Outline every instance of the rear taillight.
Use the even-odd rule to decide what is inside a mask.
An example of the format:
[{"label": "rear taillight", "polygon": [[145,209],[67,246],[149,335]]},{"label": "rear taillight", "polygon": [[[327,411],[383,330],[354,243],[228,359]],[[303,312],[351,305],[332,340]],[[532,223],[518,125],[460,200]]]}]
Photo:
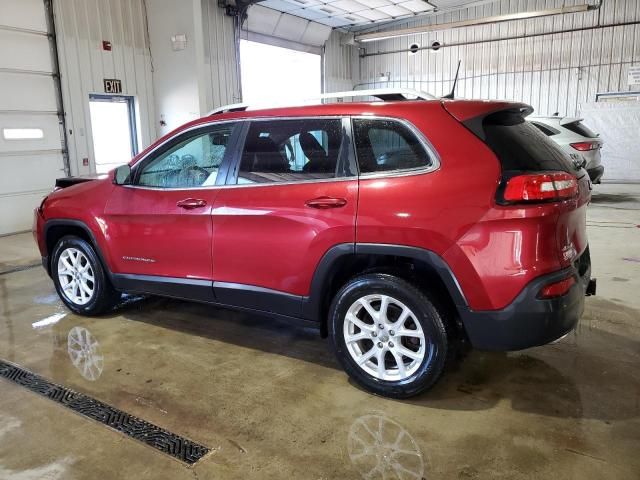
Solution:
[{"label": "rear taillight", "polygon": [[576,282],[575,278],[572,276],[562,280],[549,284],[542,288],[538,294],[538,298],[543,299],[548,299],[562,296],[569,292],[571,288]]},{"label": "rear taillight", "polygon": [[511,203],[562,200],[572,198],[576,195],[578,188],[577,180],[573,175],[563,172],[518,175],[510,178],[506,183],[503,196],[505,201]]},{"label": "rear taillight", "polygon": [[571,143],[570,146],[576,150],[581,151],[589,151],[598,149],[601,145],[597,142],[578,142],[576,143]]},{"label": "rear taillight", "polygon": [[47,202],[48,196],[45,196],[41,202],[38,208],[38,210],[41,214],[44,213],[44,208],[46,200]]}]

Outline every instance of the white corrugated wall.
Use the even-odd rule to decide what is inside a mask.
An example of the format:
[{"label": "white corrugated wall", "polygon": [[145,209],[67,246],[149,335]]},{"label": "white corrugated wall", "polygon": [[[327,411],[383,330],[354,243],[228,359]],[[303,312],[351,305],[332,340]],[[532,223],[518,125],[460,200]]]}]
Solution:
[{"label": "white corrugated wall", "polygon": [[219,106],[241,102],[240,84],[237,65],[239,59],[237,54],[235,30],[233,18],[225,15],[225,11],[218,6],[217,0],[202,0],[202,12],[205,66],[204,70],[207,111]]},{"label": "white corrugated wall", "polygon": [[359,75],[358,72],[359,65],[357,56],[358,52],[357,47],[346,44],[349,37],[341,32],[334,30],[329,37],[325,44],[323,56],[324,69],[323,72],[323,91],[328,93],[332,92],[352,90],[354,85],[354,78],[357,79]]},{"label": "white corrugated wall", "polygon": [[[89,93],[104,93],[103,79],[117,78],[122,81],[123,94],[135,96],[137,101],[138,131],[142,149],[155,139],[153,90],[152,85],[152,67],[148,44],[144,0],[54,0],[54,6],[64,106],[66,115],[71,175],[80,175],[95,172],[89,108]],[[112,51],[103,51],[102,40],[112,41]],[[82,158],[89,158],[89,166],[83,166]]]},{"label": "white corrugated wall", "polygon": [[[627,84],[627,73],[629,65],[640,65],[640,24],[604,28],[597,25],[640,22],[640,2],[636,0],[604,0],[602,8],[594,11],[449,30],[361,44],[367,54],[396,50],[405,51],[360,57],[360,76],[353,79],[359,88],[403,87],[415,88],[441,96],[450,90],[458,59],[462,60],[458,93],[460,97],[490,99],[513,99],[531,104],[538,114],[576,115],[582,103],[595,101],[596,93],[632,90]],[[434,23],[446,23],[489,16],[583,4],[589,0],[503,0],[489,4],[440,15],[418,21],[399,23],[395,28]],[[439,51],[421,50],[411,56],[406,50],[415,42],[423,47],[430,45],[435,40],[444,45],[460,43],[465,45],[442,47]],[[390,82],[378,82],[378,77],[389,72]],[[582,31],[554,34],[548,32],[586,28]],[[516,35],[523,38],[505,40]]]}]

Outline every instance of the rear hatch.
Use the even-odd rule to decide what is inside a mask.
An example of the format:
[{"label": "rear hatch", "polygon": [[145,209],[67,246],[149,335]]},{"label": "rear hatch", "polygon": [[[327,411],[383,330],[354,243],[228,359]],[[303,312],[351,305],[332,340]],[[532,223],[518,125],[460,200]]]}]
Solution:
[{"label": "rear hatch", "polygon": [[456,108],[456,102],[444,102],[444,107],[477,136],[494,152],[501,165],[501,177],[496,193],[496,203],[505,208],[536,208],[543,204],[554,204],[557,215],[556,235],[561,266],[569,266],[587,247],[586,222],[586,207],[590,200],[591,185],[587,173],[579,162],[574,161],[558,145],[525,119],[532,111],[531,107],[525,104],[486,102],[486,112],[469,114],[469,108]]},{"label": "rear hatch", "polygon": [[603,141],[598,134],[594,132],[585,125],[582,118],[575,118],[567,117],[560,120],[559,125],[569,134],[569,145],[571,151],[582,154],[587,162],[586,168],[592,168],[601,164],[600,156],[601,157],[600,151],[603,145]]},{"label": "rear hatch", "polygon": [[583,137],[596,139],[600,136],[594,132],[587,127],[584,123],[582,123],[584,119],[580,118],[565,117],[559,121],[559,125]]}]

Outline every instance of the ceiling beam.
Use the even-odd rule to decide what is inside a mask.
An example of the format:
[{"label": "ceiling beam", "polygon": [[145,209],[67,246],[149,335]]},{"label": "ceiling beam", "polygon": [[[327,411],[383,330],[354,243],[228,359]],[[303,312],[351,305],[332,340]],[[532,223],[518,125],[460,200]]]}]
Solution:
[{"label": "ceiling beam", "polygon": [[354,38],[355,42],[371,42],[412,35],[457,28],[489,24],[501,23],[507,21],[520,20],[564,14],[585,12],[591,10],[599,9],[601,5],[601,1],[596,5],[586,4],[564,7],[534,11],[523,12],[501,15],[480,18],[440,24],[433,24],[401,29],[362,34],[356,34]]}]

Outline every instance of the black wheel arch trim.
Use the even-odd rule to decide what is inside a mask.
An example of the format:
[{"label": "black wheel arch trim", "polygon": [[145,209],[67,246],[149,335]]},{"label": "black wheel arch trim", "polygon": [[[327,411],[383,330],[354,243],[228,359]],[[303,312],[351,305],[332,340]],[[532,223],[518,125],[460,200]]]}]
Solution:
[{"label": "black wheel arch trim", "polygon": [[355,248],[357,254],[379,254],[390,255],[409,258],[419,260],[429,265],[434,269],[446,286],[456,306],[468,308],[468,304],[458,281],[451,269],[441,256],[431,250],[410,246],[384,244],[358,243]]},{"label": "black wheel arch trim", "polygon": [[[46,246],[48,244],[47,240],[49,231],[52,227],[66,226],[80,228],[87,234],[96,253],[101,262],[106,273],[110,280],[113,281],[113,275],[100,248],[96,238],[92,230],[85,222],[75,219],[50,219],[45,222],[43,233]],[[53,252],[47,250],[47,273],[51,276],[51,267],[50,262],[54,259],[52,258]]]},{"label": "black wheel arch trim", "polygon": [[[468,310],[468,304],[457,279],[448,265],[438,254],[432,251],[418,247],[390,244],[360,243],[343,243],[330,248],[321,259],[313,275],[309,295],[303,299],[303,317],[312,320],[319,322],[324,326],[326,319],[322,318],[324,290],[329,280],[335,265],[346,256],[373,255],[403,257],[421,261],[431,266],[446,286],[458,310]],[[323,336],[326,332],[326,327],[323,327]]]},{"label": "black wheel arch trim", "polygon": [[[320,322],[321,334],[327,336],[327,319],[322,317],[322,287],[330,281],[331,266],[344,255],[384,255],[408,258],[418,260],[431,266],[447,288],[472,347],[479,349],[505,351],[522,349],[545,344],[558,338],[575,328],[584,308],[584,296],[590,281],[590,267],[581,276],[575,266],[541,276],[531,281],[510,304],[500,310],[478,311],[471,309],[454,274],[445,261],[435,252],[417,247],[386,244],[355,243],[339,245],[329,250],[322,259],[314,275],[309,297],[305,297],[303,313],[307,318]],[[543,300],[537,298],[538,293],[544,285],[566,278],[570,274],[580,279],[571,289],[570,293],[558,298]]]}]

